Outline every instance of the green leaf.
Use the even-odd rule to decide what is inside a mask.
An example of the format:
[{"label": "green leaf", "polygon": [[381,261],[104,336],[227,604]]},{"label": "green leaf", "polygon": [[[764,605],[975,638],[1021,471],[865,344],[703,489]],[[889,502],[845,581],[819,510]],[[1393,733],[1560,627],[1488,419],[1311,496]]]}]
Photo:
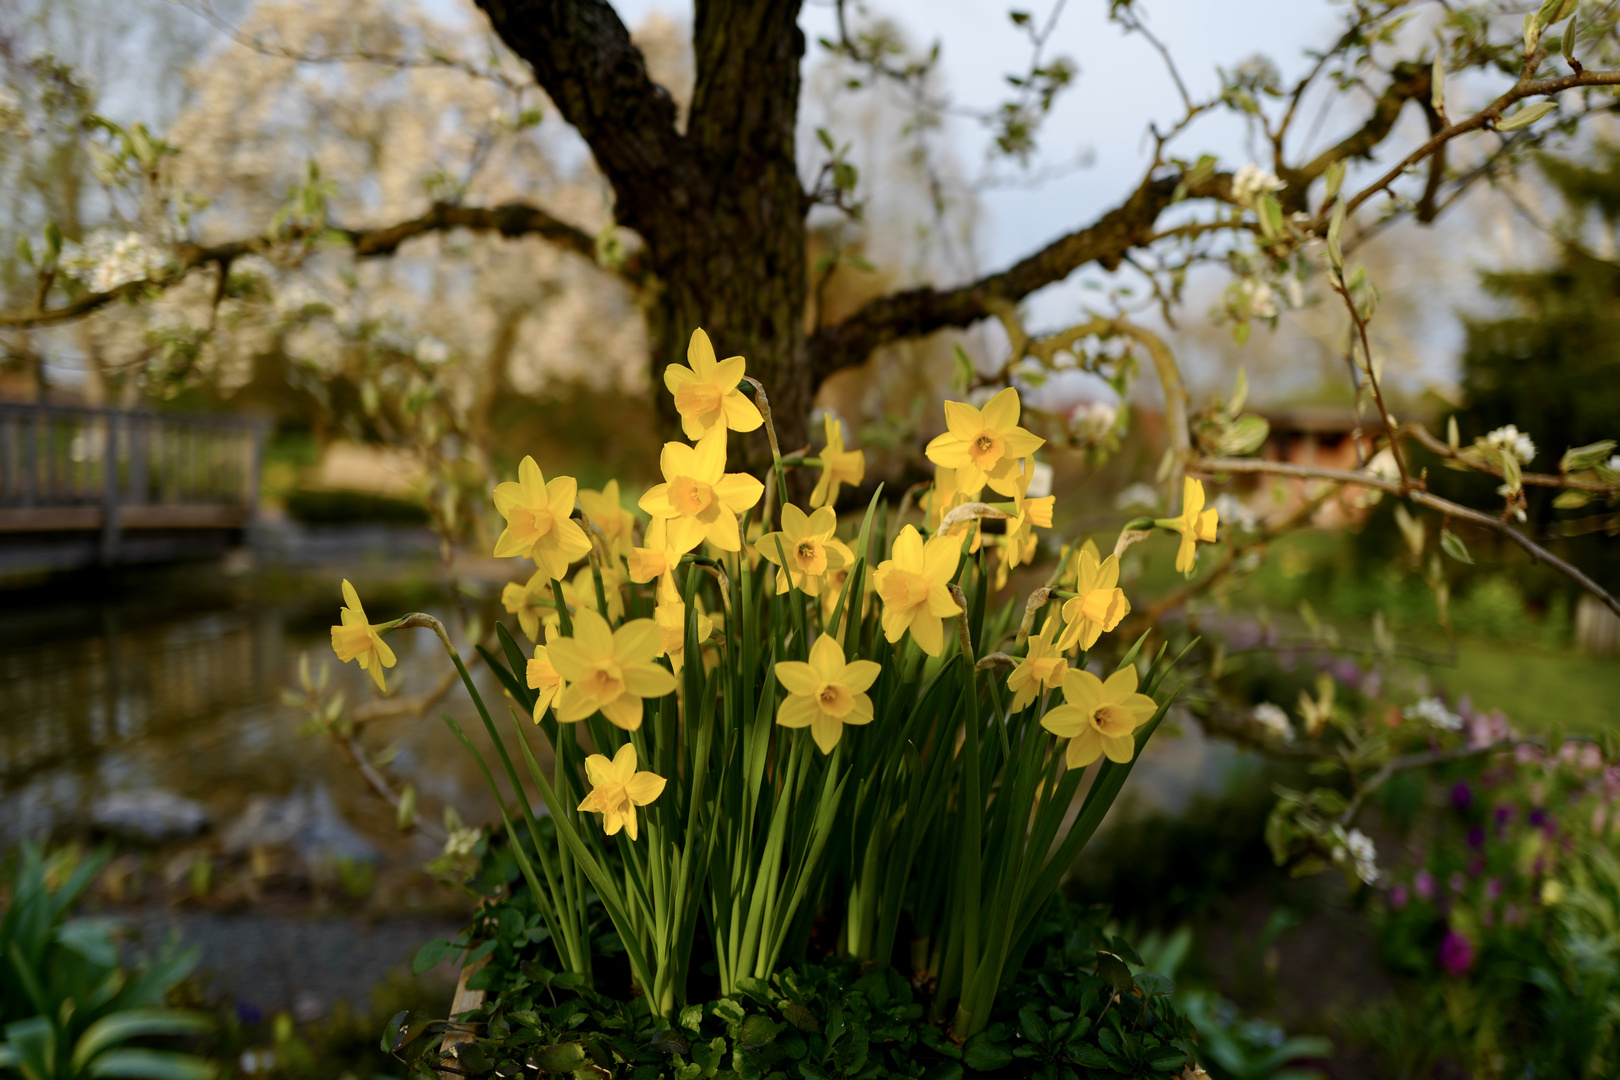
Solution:
[{"label": "green leaf", "polygon": [[572,1072],[586,1063],[586,1053],[582,1044],[576,1040],[551,1045],[536,1052],[529,1060],[537,1068],[545,1072],[560,1073]]},{"label": "green leaf", "polygon": [[110,1050],[95,1058],[87,1070],[88,1076],[115,1078],[122,1080],[212,1080],[219,1073],[216,1065],[196,1056],[170,1051],[129,1048]]},{"label": "green leaf", "polygon": [[964,1046],[963,1062],[969,1068],[979,1072],[994,1072],[1004,1068],[1012,1062],[1012,1052],[1008,1046],[991,1041],[986,1032],[982,1032],[969,1038]]},{"label": "green leaf", "polygon": [[1031,1043],[1045,1043],[1049,1033],[1049,1027],[1034,1006],[1024,1006],[1018,1013],[1020,1031]]},{"label": "green leaf", "polygon": [[755,1050],[774,1042],[777,1034],[784,1029],[787,1025],[774,1021],[761,1014],[749,1015],[743,1023],[737,1037],[738,1042],[744,1049]]},{"label": "green leaf", "polygon": [[693,1004],[682,1008],[679,1019],[680,1026],[695,1033],[700,1031],[703,1012],[703,1005]]},{"label": "green leaf", "polygon": [[152,1036],[195,1034],[209,1030],[212,1025],[207,1018],[197,1014],[162,1008],[125,1010],[102,1017],[89,1026],[74,1046],[72,1064],[74,1071],[82,1071],[93,1058],[119,1044],[134,1038]]},{"label": "green leaf", "polygon": [[1337,198],[1345,176],[1346,167],[1342,159],[1332,163],[1325,172],[1325,189],[1323,199],[1324,204],[1330,204]]},{"label": "green leaf", "polygon": [[1524,106],[1512,115],[1497,122],[1496,127],[1497,132],[1508,132],[1522,129],[1529,126],[1550,113],[1556,108],[1556,102],[1544,101]]},{"label": "green leaf", "polygon": [[1121,958],[1110,952],[1100,951],[1097,955],[1097,975],[1105,980],[1119,993],[1129,993],[1135,984],[1128,966]]},{"label": "green leaf", "polygon": [[1440,536],[1440,546],[1447,555],[1459,562],[1470,565],[1474,562],[1463,541],[1448,529],[1442,528]]},{"label": "green leaf", "polygon": [[1341,196],[1334,205],[1326,236],[1326,242],[1330,263],[1333,269],[1342,277],[1344,265],[1341,243],[1347,212],[1347,205]]},{"label": "green leaf", "polygon": [[453,947],[447,939],[431,939],[419,948],[413,960],[413,974],[420,975],[442,962],[452,953]]},{"label": "green leaf", "polygon": [[812,1011],[804,1005],[796,1002],[788,1002],[781,1007],[781,1014],[800,1031],[813,1032],[820,1030],[820,1024]]},{"label": "green leaf", "polygon": [[953,346],[953,361],[950,387],[957,392],[965,394],[971,386],[976,375],[976,370],[972,360],[959,344]]},{"label": "green leaf", "polygon": [[1560,509],[1578,509],[1587,505],[1593,497],[1587,492],[1575,490],[1561,492],[1553,501],[1553,507]]}]

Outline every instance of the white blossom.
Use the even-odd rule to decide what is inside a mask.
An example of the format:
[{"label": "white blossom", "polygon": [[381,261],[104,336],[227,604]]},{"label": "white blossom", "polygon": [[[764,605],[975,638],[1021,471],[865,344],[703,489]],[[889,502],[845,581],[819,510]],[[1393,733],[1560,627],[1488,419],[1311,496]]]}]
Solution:
[{"label": "white blossom", "polygon": [[1250,162],[1239,168],[1232,181],[1233,197],[1239,204],[1246,206],[1252,206],[1257,198],[1262,194],[1283,189],[1287,185],[1273,174]]},{"label": "white blossom", "polygon": [[452,828],[445,842],[443,851],[446,856],[457,857],[471,855],[482,834],[479,828]]},{"label": "white blossom", "polygon": [[1272,736],[1285,742],[1293,741],[1293,728],[1287,713],[1279,706],[1271,702],[1262,702],[1254,707],[1252,714],[1255,721]]},{"label": "white blossom", "polygon": [[1218,521],[1223,525],[1234,525],[1242,531],[1254,531],[1259,523],[1258,517],[1252,508],[1243,500],[1228,492],[1222,492],[1211,504],[1218,513]]},{"label": "white blossom", "polygon": [[67,274],[83,283],[93,293],[108,292],[122,285],[147,279],[162,268],[166,261],[162,252],[148,243],[142,235],[132,232],[121,235],[105,230],[91,234],[84,243],[69,242],[64,244],[59,265]]},{"label": "white blossom", "polygon": [[1346,847],[1355,864],[1357,876],[1365,883],[1372,884],[1377,881],[1379,874],[1376,864],[1376,850],[1373,841],[1358,829],[1351,829],[1346,838]]},{"label": "white blossom", "polygon": [[1505,453],[1512,453],[1521,465],[1528,465],[1536,455],[1536,447],[1528,434],[1519,432],[1515,425],[1509,424],[1492,431],[1485,436],[1484,441],[1486,445]]},{"label": "white blossom", "polygon": [[1095,443],[1101,441],[1114,428],[1118,415],[1116,407],[1104,401],[1081,402],[1069,413],[1069,430],[1076,439],[1085,443]]},{"label": "white blossom", "polygon": [[416,345],[415,354],[416,359],[423,364],[432,365],[442,364],[450,359],[451,355],[450,347],[438,338],[429,335],[421,339]]},{"label": "white blossom", "polygon": [[1436,728],[1447,731],[1460,731],[1463,726],[1462,717],[1451,711],[1436,697],[1424,697],[1403,711],[1403,716],[1409,720],[1421,720]]},{"label": "white blossom", "polygon": [[1158,507],[1160,501],[1159,494],[1155,488],[1143,482],[1137,482],[1128,486],[1118,493],[1115,499],[1115,509],[1147,508],[1152,509]]},{"label": "white blossom", "polygon": [[1241,279],[1241,290],[1249,314],[1256,318],[1267,319],[1275,318],[1279,312],[1275,291],[1267,282],[1248,277]]}]

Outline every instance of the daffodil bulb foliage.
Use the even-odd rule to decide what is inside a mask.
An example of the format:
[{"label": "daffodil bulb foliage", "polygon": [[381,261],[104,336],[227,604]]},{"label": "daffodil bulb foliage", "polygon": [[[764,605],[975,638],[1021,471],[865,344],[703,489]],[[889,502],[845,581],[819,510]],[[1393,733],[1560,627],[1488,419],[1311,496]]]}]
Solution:
[{"label": "daffodil bulb foliage", "polygon": [[[443,717],[495,787],[511,852],[545,920],[549,966],[595,979],[596,910],[611,922],[637,987],[667,1017],[683,1006],[695,939],[728,994],[805,956],[812,920],[838,926],[838,948],[863,964],[886,964],[900,926],[930,926],[925,959],[937,1010],[963,1039],[980,1029],[1029,929],[1118,791],[1169,701],[1164,648],[1144,649],[1118,559],[1072,539],[1060,566],[1050,536],[1067,518],[1015,389],[1003,389],[979,405],[947,401],[936,437],[912,450],[937,468],[929,492],[904,498],[868,481],[865,456],[829,414],[822,449],[774,455],[757,473],[738,468],[742,439],[772,419],[741,355],[717,360],[718,339],[694,332],[686,363],[665,372],[684,436],[662,446],[658,482],[641,492],[614,480],[590,489],[529,456],[491,494],[503,526],[491,554],[512,564],[500,599],[507,618],[480,642],[460,643],[426,613],[373,625],[348,581],[332,647],[377,681],[397,662],[383,635],[405,628],[432,628],[460,674],[473,708],[448,707]],[[1183,516],[1161,523],[1186,545],[1213,540],[1213,516],[1190,486]],[[499,683],[500,700],[471,676],[462,647]],[[484,730],[475,740],[461,726],[474,717]]]}]

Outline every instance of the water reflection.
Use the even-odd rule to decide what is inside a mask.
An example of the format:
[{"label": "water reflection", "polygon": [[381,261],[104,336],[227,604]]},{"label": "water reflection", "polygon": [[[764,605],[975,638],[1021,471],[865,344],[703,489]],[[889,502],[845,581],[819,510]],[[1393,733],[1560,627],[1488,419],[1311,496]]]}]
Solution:
[{"label": "water reflection", "polygon": [[[97,800],[112,793],[164,791],[203,804],[216,830],[227,829],[255,797],[298,798],[351,825],[389,857],[421,858],[424,846],[401,838],[389,809],[367,791],[350,765],[323,738],[297,736],[303,717],[280,702],[283,688],[296,685],[299,652],[329,661],[334,682],[352,703],[370,699],[370,679],[331,658],[326,625],[337,612],[338,602],[215,603],[166,611],[161,601],[90,598],[63,604],[7,603],[0,618],[0,845],[85,831]],[[437,816],[449,800],[470,820],[485,820],[495,812],[474,766],[437,719],[381,721],[363,739],[374,754],[390,744],[398,748],[389,771],[417,783],[424,812]],[[400,662],[389,680],[405,694],[420,693],[433,684],[448,661],[428,634],[392,636]],[[473,719],[459,692],[442,706],[458,718]]]}]

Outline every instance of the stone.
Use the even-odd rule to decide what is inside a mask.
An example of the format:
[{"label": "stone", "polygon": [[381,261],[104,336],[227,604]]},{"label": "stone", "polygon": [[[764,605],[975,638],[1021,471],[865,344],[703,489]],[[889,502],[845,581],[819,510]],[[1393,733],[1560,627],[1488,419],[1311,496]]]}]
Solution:
[{"label": "stone", "polygon": [[154,844],[192,838],[208,827],[209,816],[205,807],[200,803],[160,789],[139,791],[114,792],[97,799],[90,808],[90,821],[96,828],[117,838]]}]

